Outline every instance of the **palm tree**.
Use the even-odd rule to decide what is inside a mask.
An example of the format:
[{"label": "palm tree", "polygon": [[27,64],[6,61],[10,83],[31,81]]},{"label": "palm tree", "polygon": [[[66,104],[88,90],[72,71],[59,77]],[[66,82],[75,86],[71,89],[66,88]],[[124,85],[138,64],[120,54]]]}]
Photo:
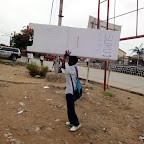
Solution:
[{"label": "palm tree", "polygon": [[137,53],[138,58],[137,59],[137,68],[139,65],[139,61],[140,55],[144,54],[144,48],[142,48],[143,43],[138,47],[133,48],[135,49],[131,49],[133,54],[133,52]]}]

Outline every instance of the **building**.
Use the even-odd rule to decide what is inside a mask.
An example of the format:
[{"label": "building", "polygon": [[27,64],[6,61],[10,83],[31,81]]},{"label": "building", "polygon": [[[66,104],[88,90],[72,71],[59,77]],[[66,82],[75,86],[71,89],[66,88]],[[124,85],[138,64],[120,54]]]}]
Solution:
[{"label": "building", "polygon": [[119,59],[124,58],[126,57],[126,52],[122,51],[124,50],[119,49],[118,54],[118,58],[121,58]]},{"label": "building", "polygon": [[139,60],[139,66],[144,66],[144,54],[139,55],[139,57],[136,53],[136,55],[133,55],[130,59],[130,65],[132,65],[136,66],[137,64],[138,58]]}]

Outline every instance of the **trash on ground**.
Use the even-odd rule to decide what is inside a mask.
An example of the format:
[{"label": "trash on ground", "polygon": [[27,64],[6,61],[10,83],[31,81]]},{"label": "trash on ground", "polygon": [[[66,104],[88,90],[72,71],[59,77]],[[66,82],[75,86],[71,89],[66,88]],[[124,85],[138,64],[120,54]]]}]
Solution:
[{"label": "trash on ground", "polygon": [[50,87],[47,86],[42,87],[46,89]]},{"label": "trash on ground", "polygon": [[17,113],[20,114],[24,112],[24,110],[22,110]]},{"label": "trash on ground", "polygon": [[13,135],[11,134],[13,133],[9,133],[9,132],[3,135],[6,137]]},{"label": "trash on ground", "polygon": [[18,103],[22,106],[26,105],[22,102],[20,102]]},{"label": "trash on ground", "polygon": [[53,129],[49,127],[45,130],[51,130]]},{"label": "trash on ground", "polygon": [[103,128],[103,131],[106,132],[107,132],[107,128]]},{"label": "trash on ground", "polygon": [[60,119],[56,119],[55,122],[61,121],[60,120]]},{"label": "trash on ground", "polygon": [[89,95],[91,93],[86,93]]},{"label": "trash on ground", "polygon": [[37,132],[41,129],[39,127],[36,127],[35,131]]},{"label": "trash on ground", "polygon": [[36,75],[35,78],[40,78],[40,75]]},{"label": "trash on ground", "polygon": [[86,90],[88,90],[87,88]]}]

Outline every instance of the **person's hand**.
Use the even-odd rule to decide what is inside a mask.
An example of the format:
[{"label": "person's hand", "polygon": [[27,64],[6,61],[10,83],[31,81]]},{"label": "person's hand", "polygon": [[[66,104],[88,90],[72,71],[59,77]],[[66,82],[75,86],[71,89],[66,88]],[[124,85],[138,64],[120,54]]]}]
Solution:
[{"label": "person's hand", "polygon": [[65,53],[64,57],[66,57],[70,55],[72,53],[68,50],[66,50]]}]

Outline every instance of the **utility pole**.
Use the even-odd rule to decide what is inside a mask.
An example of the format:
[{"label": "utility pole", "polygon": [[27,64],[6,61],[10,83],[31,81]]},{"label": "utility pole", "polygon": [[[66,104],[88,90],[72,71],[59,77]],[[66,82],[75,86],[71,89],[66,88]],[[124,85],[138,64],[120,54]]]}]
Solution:
[{"label": "utility pole", "polygon": [[[58,26],[61,26],[62,22],[62,19],[63,15],[62,17],[63,4],[63,0],[60,0],[59,13],[58,17],[59,15]],[[54,66],[55,72],[56,73],[58,73],[59,65],[59,55],[56,55],[55,68]]]}]

